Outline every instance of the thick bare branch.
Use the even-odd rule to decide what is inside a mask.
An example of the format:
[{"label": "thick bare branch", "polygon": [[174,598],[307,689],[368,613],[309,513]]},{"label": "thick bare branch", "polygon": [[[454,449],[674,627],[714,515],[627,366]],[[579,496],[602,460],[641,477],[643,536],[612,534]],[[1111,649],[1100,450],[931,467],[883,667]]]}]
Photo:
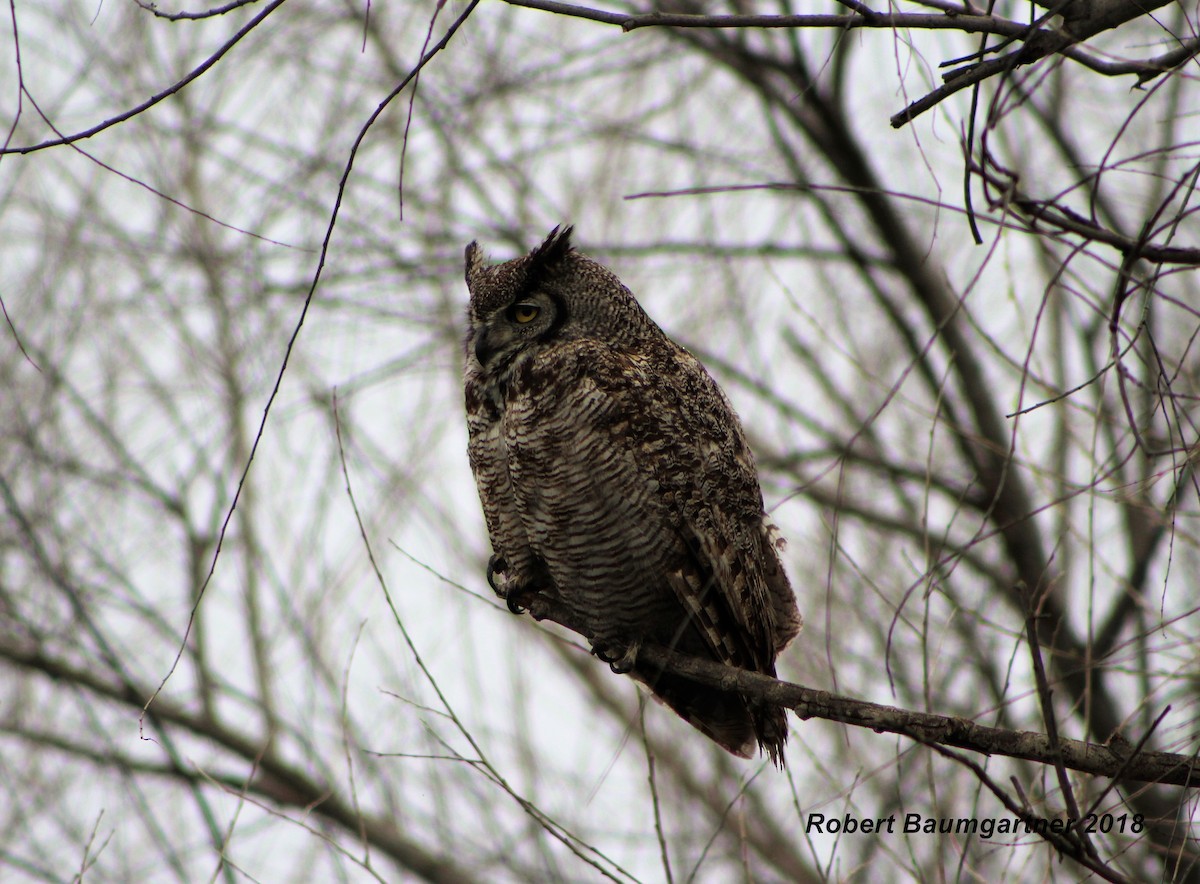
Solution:
[{"label": "thick bare branch", "polygon": [[[654,645],[643,645],[638,650],[639,660],[657,668],[721,690],[745,694],[766,703],[790,708],[802,719],[817,718],[904,736],[922,743],[933,743],[990,755],[1001,755],[1053,766],[1060,761],[1066,768],[1102,777],[1120,777],[1128,781],[1190,787],[1200,786],[1200,758],[1161,752],[1140,752],[1132,756],[1123,751],[1126,743],[1120,740],[1101,745],[1073,739],[1053,740],[1045,734],[1014,731],[982,725],[966,719],[907,710],[831,694],[707,660],[683,655]],[[530,601],[530,613],[537,619],[547,619],[589,639],[577,626],[566,609],[543,594]]]}]

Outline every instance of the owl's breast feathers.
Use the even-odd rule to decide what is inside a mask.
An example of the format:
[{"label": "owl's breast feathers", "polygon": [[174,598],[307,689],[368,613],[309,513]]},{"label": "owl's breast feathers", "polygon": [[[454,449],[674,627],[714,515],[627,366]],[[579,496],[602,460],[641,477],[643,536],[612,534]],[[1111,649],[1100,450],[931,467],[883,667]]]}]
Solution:
[{"label": "owl's breast feathers", "polygon": [[[641,638],[692,645],[692,650],[756,671],[773,671],[774,656],[799,630],[791,616],[795,603],[766,524],[754,464],[735,414],[711,377],[688,352],[664,338],[639,347],[621,349],[590,339],[567,341],[543,349],[511,375],[499,421],[503,449],[515,501],[529,546],[547,565],[564,601],[577,600],[591,621],[611,621],[616,628],[642,630]],[[692,623],[681,638],[679,622],[685,615]]]}]

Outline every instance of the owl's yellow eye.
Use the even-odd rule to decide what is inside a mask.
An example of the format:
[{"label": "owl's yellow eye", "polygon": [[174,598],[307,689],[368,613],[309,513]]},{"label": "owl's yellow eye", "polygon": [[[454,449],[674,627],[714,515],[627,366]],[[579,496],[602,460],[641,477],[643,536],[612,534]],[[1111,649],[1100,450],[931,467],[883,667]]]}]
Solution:
[{"label": "owl's yellow eye", "polygon": [[534,304],[528,303],[518,303],[508,308],[506,312],[509,319],[519,324],[527,324],[535,319],[540,314],[540,307]]}]

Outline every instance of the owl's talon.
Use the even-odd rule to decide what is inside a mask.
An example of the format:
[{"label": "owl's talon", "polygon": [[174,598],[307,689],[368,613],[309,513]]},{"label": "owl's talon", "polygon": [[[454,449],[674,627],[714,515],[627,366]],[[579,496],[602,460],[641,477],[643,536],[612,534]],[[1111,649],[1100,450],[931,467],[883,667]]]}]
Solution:
[{"label": "owl's talon", "polygon": [[[503,596],[510,612],[516,615],[521,615],[532,609],[538,601],[539,595],[536,589],[515,586],[507,588]],[[543,619],[535,614],[535,619]]]},{"label": "owl's talon", "polygon": [[608,664],[612,672],[616,674],[627,674],[633,670],[636,662],[640,642],[635,641],[627,647],[618,655],[611,653],[608,646],[602,647],[594,645],[592,651],[597,658]]},{"label": "owl's talon", "polygon": [[512,588],[505,597],[506,605],[511,613],[519,615],[529,612],[537,621],[545,618],[544,606],[538,604],[540,597],[537,589],[521,588]]},{"label": "owl's talon", "polygon": [[493,554],[489,559],[486,576],[488,584],[498,596],[505,597],[505,592],[496,584],[496,576],[498,572],[503,572],[507,570],[507,565],[505,561],[501,556]]},{"label": "owl's talon", "polygon": [[[493,554],[489,559],[487,567],[487,582],[497,596],[505,600],[508,610],[515,615],[520,615],[526,612],[537,599],[537,590],[516,585],[516,581],[509,582],[505,575],[508,566],[503,557]],[[543,619],[535,614],[535,619]]]}]

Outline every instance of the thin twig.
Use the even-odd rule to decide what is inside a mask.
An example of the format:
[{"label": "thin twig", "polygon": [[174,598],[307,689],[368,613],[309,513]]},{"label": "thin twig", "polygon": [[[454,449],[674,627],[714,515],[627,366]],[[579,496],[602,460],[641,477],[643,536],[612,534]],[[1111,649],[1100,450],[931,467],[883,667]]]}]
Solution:
[{"label": "thin twig", "polygon": [[[1053,589],[1052,584],[1039,589],[1037,597],[1032,596],[1034,589],[1030,587],[1029,611],[1026,618],[1026,634],[1042,716],[1047,732],[1046,737],[1052,753],[1052,760],[1060,790],[1066,802],[1069,818],[1077,820],[1081,818],[1073,787],[1067,774],[1061,751],[1061,741],[1053,705],[1053,693],[1047,677],[1038,634],[1038,599],[1045,599]],[[1096,857],[1096,852],[1085,831],[1079,829],[1077,835],[1083,849],[1089,856]]]},{"label": "thin twig", "polygon": [[[1045,826],[1037,825],[1038,820],[1031,811],[1022,792],[1022,806],[1018,804],[994,782],[981,765],[971,759],[936,744],[929,744],[930,748],[942,755],[970,769],[981,783],[1012,813],[1050,844],[1062,855],[1070,857],[1100,877],[1115,884],[1128,884],[1131,879],[1116,873],[1103,861],[1088,854],[1076,840]],[[1078,832],[1082,829],[1077,826],[1071,832]]]},{"label": "thin twig", "polygon": [[646,699],[644,694],[639,694],[639,722],[648,770],[648,779],[655,823],[655,831],[659,846],[666,884],[673,884],[673,878],[668,847],[662,824],[662,817],[655,773],[655,754],[650,742],[645,723],[645,711]]},{"label": "thin twig", "polygon": [[26,154],[56,146],[73,143],[91,137],[138,115],[180,91],[214,66],[240,41],[287,0],[275,0],[236,33],[202,63],[177,82],[149,98],[144,102],[126,111],[108,119],[88,129],[73,134],[32,145],[0,148],[0,156],[7,154]]},{"label": "thin twig", "polygon": [[[498,786],[545,831],[604,877],[614,882],[621,881],[616,875],[602,864],[601,859],[627,878],[634,877],[613,860],[554,820],[528,799],[519,794],[490,762],[472,733],[458,715],[416,646],[395,604],[394,599],[376,559],[353,490],[342,441],[340,420],[336,420],[335,404],[335,426],[340,464],[346,492],[369,563],[398,629],[414,661],[458,732],[468,743],[476,754],[476,760],[471,760],[472,766],[485,773],[489,780]],[[455,752],[454,748],[443,742],[451,752]]]},{"label": "thin twig", "polygon": [[[140,730],[147,712],[176,670],[184,653],[204,594],[214,575],[228,529],[264,433],[271,409],[278,395],[293,352],[319,284],[357,153],[368,132],[389,105],[431,60],[447,46],[454,35],[475,9],[481,0],[473,0],[451,25],[438,43],[426,53],[408,74],[380,103],[361,128],[351,147],[338,187],[331,214],[322,243],[316,268],[292,333],[288,341],[271,391],[264,406],[263,413],[235,492],[223,519],[207,574],[195,597],[178,651],[168,670],[146,703],[139,721]],[[272,9],[284,0],[277,0]]]},{"label": "thin twig", "polygon": [[260,1],[258,0],[232,0],[224,5],[219,7],[194,13],[185,11],[174,13],[167,13],[160,10],[155,3],[144,0],[134,0],[137,5],[156,17],[171,21],[191,21],[207,19],[223,15],[240,8]]}]

